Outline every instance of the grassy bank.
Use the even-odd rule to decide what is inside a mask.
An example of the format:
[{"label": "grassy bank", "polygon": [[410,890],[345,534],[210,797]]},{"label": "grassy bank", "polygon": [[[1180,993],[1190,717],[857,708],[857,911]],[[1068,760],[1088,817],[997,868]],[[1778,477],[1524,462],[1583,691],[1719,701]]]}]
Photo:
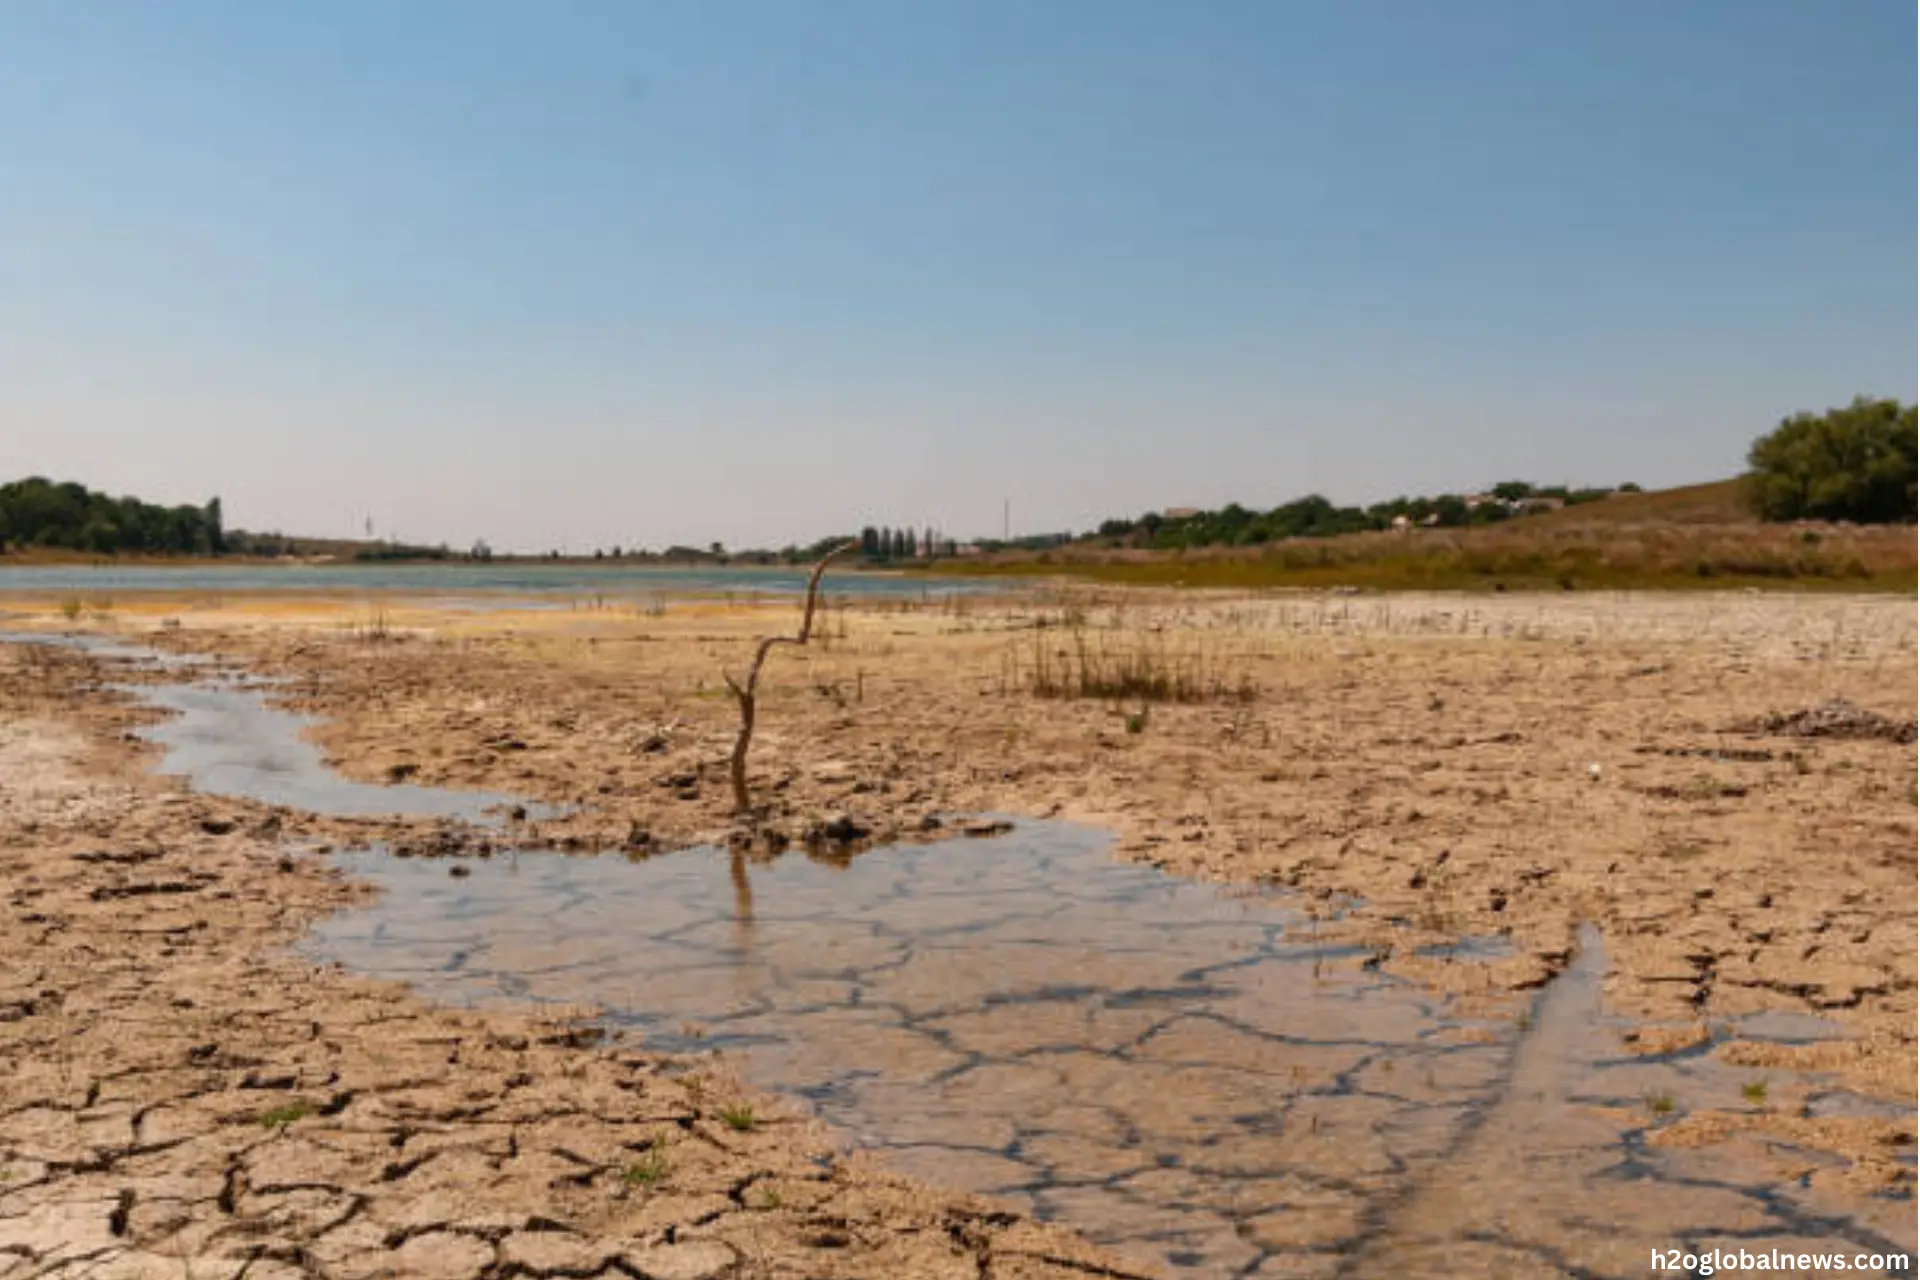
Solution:
[{"label": "grassy bank", "polygon": [[1421,529],[1290,540],[1263,546],[1159,552],[1084,543],[1041,553],[1011,554],[935,565],[934,572],[1015,577],[1064,575],[1117,583],[1239,588],[1261,587],[1521,590],[1782,588],[1914,592],[1916,587],[1915,527],[1764,523],[1741,516],[1730,483],[1635,495],[1493,526],[1459,529]]}]

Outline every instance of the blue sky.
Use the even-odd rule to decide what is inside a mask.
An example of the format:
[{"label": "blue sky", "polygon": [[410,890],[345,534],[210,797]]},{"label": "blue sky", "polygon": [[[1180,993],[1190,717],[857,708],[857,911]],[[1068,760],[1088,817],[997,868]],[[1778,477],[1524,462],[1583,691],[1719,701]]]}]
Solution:
[{"label": "blue sky", "polygon": [[232,524],[334,535],[359,529],[521,547],[805,540],[870,521],[995,533],[1007,498],[1022,530],[1087,526],[1106,515],[1231,500],[1266,507],[1313,490],[1352,502],[1510,478],[1664,485],[1731,475],[1752,437],[1792,410],[1915,391],[1915,6],[1902,0],[1506,0],[1198,0],[616,0],[606,3],[250,3],[18,0],[0,8],[0,477],[36,472],[170,501],[222,494]]}]

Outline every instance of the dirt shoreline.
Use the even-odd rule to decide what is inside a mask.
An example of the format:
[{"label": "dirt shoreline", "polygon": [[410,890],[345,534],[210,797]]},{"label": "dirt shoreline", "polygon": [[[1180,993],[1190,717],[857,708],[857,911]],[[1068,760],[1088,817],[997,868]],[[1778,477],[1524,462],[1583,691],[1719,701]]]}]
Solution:
[{"label": "dirt shoreline", "polygon": [[[1591,920],[1607,938],[1609,1007],[1644,1023],[1627,1048],[1648,1053],[1713,1039],[1720,1058],[1761,1070],[1816,1069],[1863,1093],[1911,1106],[1914,1098],[1915,759],[1910,740],[1820,734],[1818,720],[1762,722],[1840,697],[1891,722],[1912,719],[1915,624],[1910,601],[1763,596],[1264,598],[1075,591],[1024,601],[860,601],[827,613],[824,645],[780,653],[769,672],[753,764],[772,830],[793,841],[844,813],[878,840],[916,832],[930,815],[990,811],[1085,820],[1116,830],[1121,854],[1197,878],[1287,885],[1325,914],[1324,936],[1364,944],[1385,971],[1452,990],[1508,1015],[1568,960],[1576,923]],[[143,715],[97,690],[86,662],[0,650],[25,677],[4,682],[10,734],[0,788],[33,779],[36,810],[8,795],[0,830],[21,941],[0,944],[38,959],[0,1042],[19,1061],[70,1041],[132,1079],[219,1098],[177,1148],[114,1158],[106,1175],[83,1133],[165,1105],[144,1092],[113,1117],[93,1113],[119,1095],[18,1072],[0,1093],[0,1162],[64,1124],[65,1164],[0,1186],[0,1278],[18,1197],[33,1191],[112,1227],[127,1169],[197,1169],[189,1217],[205,1233],[254,1201],[249,1163],[301,1140],[357,1171],[324,1187],[359,1206],[321,1236],[383,1223],[419,1170],[383,1184],[396,1132],[478,1154],[498,1188],[463,1236],[491,1248],[484,1267],[510,1267],[506,1244],[547,1220],[602,1239],[660,1194],[604,1196],[619,1159],[643,1160],[632,1126],[671,1124],[703,1163],[663,1182],[720,1213],[674,1236],[727,1241],[728,1266],[806,1275],[1079,1274],[1107,1263],[1068,1239],[869,1172],[813,1164],[822,1139],[795,1120],[738,1136],[647,1056],[571,1046],[563,1028],[430,1010],[395,990],[264,958],[352,890],[305,859],[276,862],[275,838],[364,839],[368,825],[253,812],[142,778],[134,752],[96,746]],[[96,625],[179,650],[216,653],[286,681],[284,702],[328,718],[313,734],[345,776],[498,791],[579,808],[513,836],[530,847],[660,849],[730,838],[722,762],[734,724],[719,672],[739,665],[770,612],[690,604],[512,616],[400,608],[366,619],[350,603],[228,600],[201,610],[135,603]],[[1843,1195],[1912,1191],[1912,1172],[1893,1158],[1913,1124],[1803,1114],[1780,1083],[1768,1104],[1697,1111],[1660,1132],[1678,1146],[1755,1133],[1826,1156],[1798,1172]],[[1085,646],[1113,656],[1155,647],[1251,694],[1181,706],[1033,697],[1032,667]],[[574,1136],[556,1138],[539,1173],[465,1100],[530,1074],[509,1096],[561,1100],[544,1120],[513,1115],[508,1131],[596,1125],[586,1196]],[[1741,1038],[1733,1020],[1765,1010],[1820,1014],[1847,1039],[1798,1047]],[[338,1081],[391,1078],[369,1063],[380,1019],[397,1018],[432,1047],[399,1055],[433,1081],[356,1089]],[[165,1044],[116,1045],[112,1023],[171,986],[196,1004],[167,1017]],[[247,1220],[270,1232],[311,1232],[330,1212],[300,1183]],[[474,854],[472,832],[414,822],[388,832],[421,853]],[[285,1054],[301,1066],[244,1120],[242,1083]],[[1431,945],[1487,934],[1509,941],[1512,953],[1483,959],[1422,956]],[[268,1133],[258,1117],[303,1089],[320,1113]],[[157,853],[150,862],[74,861],[107,839]],[[780,1210],[757,1210],[728,1191],[781,1178]],[[225,1029],[253,1064],[189,1056]],[[810,1246],[824,1214],[847,1244]],[[627,1129],[596,1114],[608,1098],[626,1105]]]}]

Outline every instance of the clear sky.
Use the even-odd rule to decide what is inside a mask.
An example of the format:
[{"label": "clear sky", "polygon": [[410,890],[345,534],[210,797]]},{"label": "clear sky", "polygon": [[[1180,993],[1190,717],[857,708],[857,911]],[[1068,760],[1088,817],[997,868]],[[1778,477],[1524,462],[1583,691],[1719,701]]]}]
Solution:
[{"label": "clear sky", "polygon": [[614,0],[259,3],[254,0],[14,0],[0,7],[0,479],[36,472],[169,502],[223,496],[230,525],[339,536],[360,530],[518,548],[803,541],[870,522],[996,534],[1009,499],[1017,532],[1071,527],[1169,505],[1274,504],[1313,490],[1343,502],[1521,479],[1666,485],[1733,474],[1751,437],[1787,413],[1867,394],[1916,395],[1916,18],[1913,0]]}]

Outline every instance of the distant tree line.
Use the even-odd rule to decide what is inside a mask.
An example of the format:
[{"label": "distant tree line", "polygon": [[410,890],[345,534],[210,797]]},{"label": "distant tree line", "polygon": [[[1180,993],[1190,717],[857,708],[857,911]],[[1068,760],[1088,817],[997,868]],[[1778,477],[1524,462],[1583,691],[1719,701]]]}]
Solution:
[{"label": "distant tree line", "polygon": [[1807,519],[1864,523],[1913,523],[1916,518],[1916,407],[1890,399],[1861,398],[1821,415],[1803,412],[1784,419],[1777,428],[1753,441],[1742,486],[1748,504],[1762,519],[1780,521]]},{"label": "distant tree line", "polygon": [[357,561],[375,562],[431,560],[443,561],[456,558],[455,554],[447,544],[429,545],[410,544],[391,540],[380,540],[370,544],[357,546],[352,554]]},{"label": "distant tree line", "polygon": [[[738,564],[762,566],[802,565],[815,563],[830,550],[850,540],[847,535],[832,535],[806,545],[789,544],[779,549],[755,548],[730,550],[720,541],[710,542],[705,548],[676,544],[657,552],[642,547],[617,545],[594,549],[590,554],[593,561],[650,564]],[[545,559],[558,560],[565,558],[558,549],[545,552]]]},{"label": "distant tree line", "polygon": [[957,554],[956,541],[929,527],[918,531],[910,527],[898,528],[868,526],[863,528],[858,540],[861,555],[867,560],[875,562],[915,559],[931,559]]},{"label": "distant tree line", "polygon": [[201,506],[158,506],[130,497],[113,497],[73,482],[56,483],[40,476],[0,485],[0,550],[22,547],[45,547],[106,554],[132,552],[217,555],[226,550],[220,500],[216,497]]},{"label": "distant tree line", "polygon": [[1321,538],[1368,531],[1416,527],[1459,527],[1496,523],[1534,513],[1600,500],[1618,492],[1636,492],[1640,486],[1625,483],[1617,488],[1573,488],[1507,480],[1479,494],[1442,494],[1430,497],[1400,497],[1366,507],[1337,505],[1315,493],[1263,512],[1232,503],[1221,509],[1150,513],[1134,519],[1107,519],[1091,536],[1114,543],[1165,549],[1221,545],[1256,545],[1292,538]]},{"label": "distant tree line", "polygon": [[1008,539],[981,538],[975,541],[974,546],[982,553],[988,554],[1007,551],[1025,551],[1029,552],[1046,551],[1073,543],[1077,536],[1070,531],[1034,534]]}]

